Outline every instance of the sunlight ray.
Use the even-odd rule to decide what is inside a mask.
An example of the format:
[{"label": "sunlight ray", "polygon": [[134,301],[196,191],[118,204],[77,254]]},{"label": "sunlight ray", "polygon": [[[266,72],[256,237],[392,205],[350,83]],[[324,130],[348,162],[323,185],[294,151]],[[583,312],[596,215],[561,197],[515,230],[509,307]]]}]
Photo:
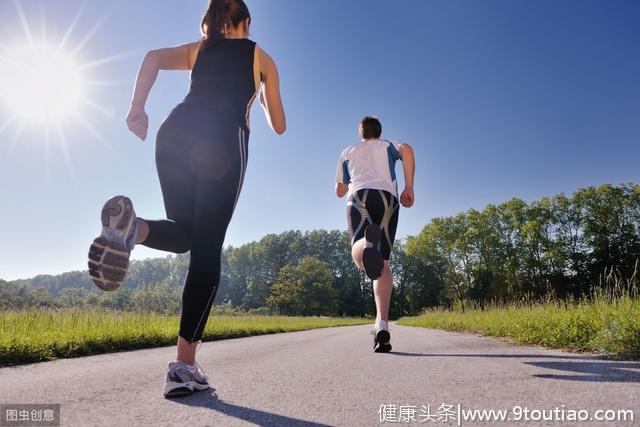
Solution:
[{"label": "sunlight ray", "polygon": [[84,82],[85,86],[101,87],[105,87],[122,86],[130,84],[130,82],[122,80],[85,80]]},{"label": "sunlight ray", "polygon": [[86,105],[91,107],[101,112],[105,117],[110,118],[114,117],[114,114],[112,110],[109,110],[97,103],[89,99],[83,99],[82,102]]},{"label": "sunlight ray", "polygon": [[84,70],[92,68],[101,65],[119,60],[134,55],[140,54],[140,51],[136,50],[130,50],[95,60],[81,64],[78,68],[80,70]]},{"label": "sunlight ray", "polygon": [[45,175],[47,179],[48,180],[50,176],[50,162],[51,140],[51,130],[49,124],[47,124],[45,130]]},{"label": "sunlight ray", "polygon": [[106,21],[114,10],[112,7],[108,12],[103,15],[99,20],[83,38],[70,52],[70,56],[75,56],[79,52],[80,52],[85,45],[89,42],[100,28]]},{"label": "sunlight ray", "polygon": [[47,39],[47,34],[45,21],[45,17],[44,8],[42,3],[40,3],[40,9],[39,7],[40,17],[40,36],[41,42],[45,42]]},{"label": "sunlight ray", "polygon": [[83,125],[89,132],[95,136],[98,141],[112,153],[115,151],[112,146],[89,121],[80,114],[76,114],[74,117],[78,120],[79,123]]},{"label": "sunlight ray", "polygon": [[33,49],[34,43],[33,36],[26,20],[26,18],[18,0],[13,0],[14,5],[18,13],[20,20],[21,24],[29,42],[29,44]]},{"label": "sunlight ray", "polygon": [[15,121],[18,117],[17,114],[12,114],[12,115],[8,117],[2,125],[0,125],[0,135],[4,133]]},{"label": "sunlight ray", "polygon": [[72,21],[69,25],[58,46],[58,51],[62,50],[67,42],[84,10],[86,3],[83,2],[77,12]]},{"label": "sunlight ray", "polygon": [[21,71],[29,71],[29,67],[23,63],[19,62],[20,61],[12,60],[10,57],[6,56],[2,56],[4,57],[0,57],[0,63],[4,66],[12,66],[12,67]]},{"label": "sunlight ray", "polygon": [[15,126],[14,134],[7,148],[7,155],[9,155],[13,150],[14,146],[15,146],[17,141],[21,135],[24,128],[25,123],[25,119],[20,119],[18,123],[16,127]]},{"label": "sunlight ray", "polygon": [[60,142],[60,147],[64,156],[66,165],[71,178],[74,183],[76,182],[76,176],[70,156],[68,150],[66,137],[65,136],[61,124],[58,122],[55,123],[58,138]]}]

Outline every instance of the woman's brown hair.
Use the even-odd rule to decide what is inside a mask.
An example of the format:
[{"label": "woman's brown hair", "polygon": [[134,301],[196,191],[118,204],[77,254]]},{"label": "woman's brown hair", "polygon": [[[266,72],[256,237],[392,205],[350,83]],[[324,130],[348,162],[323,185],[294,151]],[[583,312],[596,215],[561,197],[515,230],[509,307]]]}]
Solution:
[{"label": "woman's brown hair", "polygon": [[210,0],[208,8],[203,17],[201,24],[201,32],[204,38],[203,45],[205,49],[214,45],[225,38],[225,29],[229,27],[235,28],[246,20],[251,18],[248,8],[243,0]]}]

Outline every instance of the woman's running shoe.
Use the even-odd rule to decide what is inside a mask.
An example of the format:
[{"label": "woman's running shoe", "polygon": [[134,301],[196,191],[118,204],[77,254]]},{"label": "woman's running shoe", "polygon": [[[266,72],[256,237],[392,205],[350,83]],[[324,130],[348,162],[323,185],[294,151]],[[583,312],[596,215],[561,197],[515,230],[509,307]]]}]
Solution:
[{"label": "woman's running shoe", "polygon": [[120,287],[128,271],[130,254],[135,245],[136,227],[136,215],[131,200],[124,196],[115,196],[106,202],[101,212],[102,234],[94,240],[89,249],[88,262],[89,273],[96,286],[105,291],[114,291]]},{"label": "woman's running shoe", "polygon": [[189,395],[197,391],[205,390],[209,388],[208,377],[197,362],[191,367],[184,362],[180,360],[168,363],[163,394],[165,398],[185,396]]}]

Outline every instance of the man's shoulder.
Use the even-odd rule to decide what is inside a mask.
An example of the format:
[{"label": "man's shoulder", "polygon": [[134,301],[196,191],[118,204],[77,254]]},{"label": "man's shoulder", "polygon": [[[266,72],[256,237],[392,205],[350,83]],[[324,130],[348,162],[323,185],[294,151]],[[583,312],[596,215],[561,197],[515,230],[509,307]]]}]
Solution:
[{"label": "man's shoulder", "polygon": [[397,140],[393,140],[383,139],[379,141],[388,146],[389,145],[396,147],[396,148],[402,145],[402,142]]},{"label": "man's shoulder", "polygon": [[355,144],[353,144],[347,147],[342,151],[340,156],[343,158],[347,158],[355,149],[357,145],[357,143]]}]

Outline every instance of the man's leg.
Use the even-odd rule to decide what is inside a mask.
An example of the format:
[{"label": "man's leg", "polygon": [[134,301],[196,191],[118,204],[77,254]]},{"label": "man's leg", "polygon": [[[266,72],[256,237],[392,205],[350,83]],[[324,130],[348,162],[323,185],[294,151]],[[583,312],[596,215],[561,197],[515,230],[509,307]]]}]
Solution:
[{"label": "man's leg", "polygon": [[[376,324],[379,325],[381,320],[387,322],[388,318],[390,303],[392,292],[392,277],[389,260],[384,260],[384,266],[381,277],[378,279],[373,281],[373,288],[376,307]],[[366,239],[363,237],[354,243],[352,250],[352,257],[354,262],[359,269],[364,269],[363,264],[363,253],[366,246]]]},{"label": "man's leg", "polygon": [[366,239],[363,237],[354,243],[352,247],[352,258],[354,262],[359,269],[364,269],[363,260],[363,252],[366,246]]},{"label": "man's leg", "polygon": [[392,276],[390,268],[390,261],[385,259],[383,272],[381,277],[373,282],[373,288],[377,314],[376,317],[376,323],[380,325],[380,321],[388,322],[388,317],[391,297],[392,293]]},{"label": "man's leg", "polygon": [[374,336],[374,352],[379,353],[388,353],[392,348],[390,341],[390,335],[388,327],[388,319],[390,302],[392,291],[392,277],[389,260],[384,260],[384,266],[381,277],[373,281],[373,288],[376,307],[376,317],[375,326],[372,332]]}]

